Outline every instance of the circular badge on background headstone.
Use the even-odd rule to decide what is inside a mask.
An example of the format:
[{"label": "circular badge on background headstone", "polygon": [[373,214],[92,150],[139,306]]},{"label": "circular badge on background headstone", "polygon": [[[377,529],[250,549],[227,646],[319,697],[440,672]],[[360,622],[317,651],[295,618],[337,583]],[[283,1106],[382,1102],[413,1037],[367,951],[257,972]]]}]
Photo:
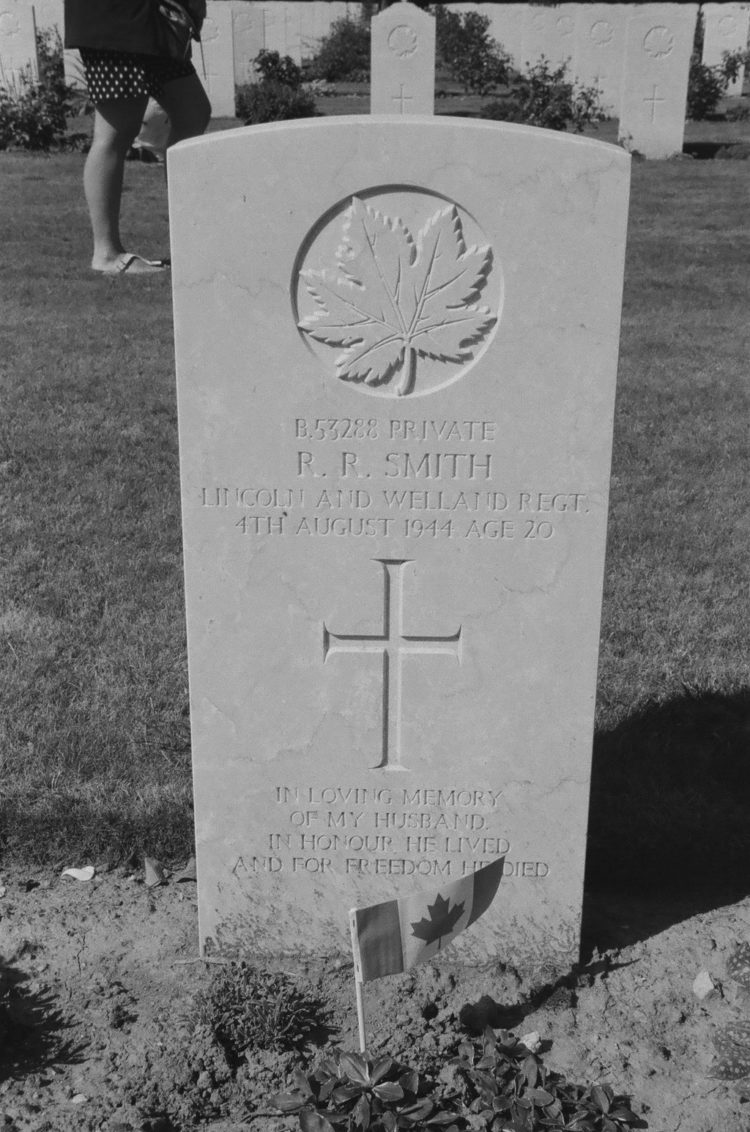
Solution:
[{"label": "circular badge on background headstone", "polygon": [[388,49],[399,58],[406,58],[415,54],[418,47],[418,37],[414,28],[406,24],[402,24],[393,27],[387,38]]},{"label": "circular badge on background headstone", "polygon": [[644,49],[648,55],[655,59],[660,59],[668,56],[672,53],[674,46],[674,36],[670,30],[664,25],[657,25],[649,30],[644,39],[643,43]]},{"label": "circular badge on background headstone", "polygon": [[5,37],[9,37],[18,34],[20,30],[20,23],[18,17],[14,14],[8,11],[0,13],[0,33]]},{"label": "circular badge on background headstone", "polygon": [[592,26],[589,34],[592,41],[599,46],[603,46],[611,42],[614,36],[614,29],[611,23],[606,20],[597,20]]},{"label": "circular badge on background headstone", "polygon": [[428,394],[463,377],[487,348],[496,331],[501,314],[503,297],[502,273],[490,245],[475,219],[457,203],[429,190],[390,186],[365,190],[338,203],[312,229],[299,251],[292,281],[293,316],[304,339],[333,381],[345,381],[371,396],[392,397]]}]

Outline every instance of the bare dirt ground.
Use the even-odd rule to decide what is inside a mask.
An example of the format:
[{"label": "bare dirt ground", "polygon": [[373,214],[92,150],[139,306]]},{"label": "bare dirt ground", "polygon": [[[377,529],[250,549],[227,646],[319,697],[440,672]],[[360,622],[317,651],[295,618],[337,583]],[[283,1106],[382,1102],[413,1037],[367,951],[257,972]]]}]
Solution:
[{"label": "bare dirt ground", "polygon": [[[84,882],[48,872],[6,872],[1,879],[0,1128],[7,1132],[117,1132],[207,1128],[217,1132],[294,1128],[297,1119],[273,1115],[267,1098],[285,1084],[300,1055],[255,1052],[233,1067],[198,1017],[195,998],[215,978],[216,966],[198,959],[196,890],[193,881],[146,888],[141,870],[116,869]],[[413,1067],[438,1073],[468,1025],[494,1024],[521,1034],[536,1030],[549,1045],[544,1062],[573,1081],[607,1083],[632,1098],[632,1106],[654,1132],[739,1132],[750,1128],[750,1077],[718,1078],[714,1039],[729,1023],[750,1018],[750,993],[726,971],[738,945],[750,939],[750,900],[697,912],[699,900],[680,906],[596,897],[586,900],[584,963],[555,985],[544,985],[540,973],[523,976],[507,961],[469,970],[452,967],[449,959],[367,985],[371,1052],[396,1056]],[[357,1048],[352,971],[347,962],[310,963],[287,960],[281,965],[329,1007],[331,1047]],[[702,970],[709,973],[716,988],[701,1000],[692,985]]]}]

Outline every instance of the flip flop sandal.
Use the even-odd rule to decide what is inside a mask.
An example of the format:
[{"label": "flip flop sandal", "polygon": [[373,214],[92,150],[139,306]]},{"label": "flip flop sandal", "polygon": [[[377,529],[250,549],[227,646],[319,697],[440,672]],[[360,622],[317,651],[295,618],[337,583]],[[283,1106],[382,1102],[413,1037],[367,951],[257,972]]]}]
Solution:
[{"label": "flip flop sandal", "polygon": [[165,260],[150,260],[133,253],[122,253],[111,266],[103,269],[92,269],[101,274],[118,275],[128,274],[132,275],[145,274],[154,274],[166,271],[169,267],[169,262]]}]

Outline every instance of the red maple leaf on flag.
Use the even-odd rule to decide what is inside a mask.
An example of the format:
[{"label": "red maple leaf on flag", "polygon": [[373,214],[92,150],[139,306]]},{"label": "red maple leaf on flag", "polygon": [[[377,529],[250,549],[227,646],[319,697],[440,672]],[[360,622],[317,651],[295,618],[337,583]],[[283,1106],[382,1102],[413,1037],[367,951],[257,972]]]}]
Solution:
[{"label": "red maple leaf on flag", "polygon": [[426,906],[430,919],[423,918],[411,924],[413,936],[423,940],[428,944],[438,940],[438,951],[441,945],[440,941],[444,937],[452,934],[456,924],[463,914],[464,910],[464,903],[457,904],[450,908],[450,900],[438,895],[434,904]]}]

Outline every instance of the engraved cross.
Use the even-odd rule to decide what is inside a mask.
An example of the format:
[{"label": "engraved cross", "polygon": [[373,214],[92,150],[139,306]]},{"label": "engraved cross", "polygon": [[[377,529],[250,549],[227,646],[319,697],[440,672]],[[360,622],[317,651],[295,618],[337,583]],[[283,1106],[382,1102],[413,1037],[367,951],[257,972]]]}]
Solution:
[{"label": "engraved cross", "polygon": [[382,564],[384,577],[383,632],[374,634],[335,633],[323,626],[324,663],[332,653],[376,654],[382,657],[382,745],[381,760],[374,768],[404,769],[401,764],[402,668],[402,658],[406,655],[452,655],[461,663],[461,627],[450,635],[405,634],[403,626],[403,569],[409,560],[374,559]]},{"label": "engraved cross", "polygon": [[404,103],[413,101],[413,96],[405,96],[404,89],[405,84],[401,83],[400,86],[400,94],[392,96],[392,101],[399,104],[398,114],[404,115],[407,113]]},{"label": "engraved cross", "polygon": [[646,97],[642,101],[651,104],[651,120],[653,124],[655,122],[656,106],[656,102],[664,102],[666,99],[657,95],[658,87],[654,83],[652,96],[650,98]]}]

